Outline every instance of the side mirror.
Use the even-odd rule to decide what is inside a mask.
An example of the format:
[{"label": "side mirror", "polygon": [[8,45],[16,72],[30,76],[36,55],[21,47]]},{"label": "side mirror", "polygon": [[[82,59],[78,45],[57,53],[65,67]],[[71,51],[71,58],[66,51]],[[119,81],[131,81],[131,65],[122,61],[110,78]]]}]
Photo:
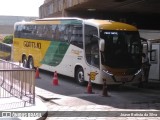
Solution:
[{"label": "side mirror", "polygon": [[104,39],[100,39],[99,44],[99,48],[101,52],[104,52],[105,46],[105,40]]}]

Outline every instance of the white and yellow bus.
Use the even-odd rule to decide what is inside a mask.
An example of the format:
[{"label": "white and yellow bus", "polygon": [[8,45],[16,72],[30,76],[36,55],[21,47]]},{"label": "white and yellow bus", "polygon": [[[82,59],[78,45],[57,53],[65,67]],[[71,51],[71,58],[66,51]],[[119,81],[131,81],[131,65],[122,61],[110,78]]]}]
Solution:
[{"label": "white and yellow bus", "polygon": [[93,83],[102,84],[105,79],[107,84],[111,84],[131,82],[140,82],[141,74],[141,65],[142,57],[141,59],[142,50],[141,39],[140,41],[139,33],[136,27],[123,23],[106,20],[87,19],[75,18],[51,18],[39,19],[34,21],[28,22],[19,22],[15,24],[14,31],[13,50],[12,57],[14,62],[22,61],[24,67],[30,67],[28,68],[38,67],[45,70],[54,72],[55,71],[61,74],[73,77],[81,84],[91,79]]}]

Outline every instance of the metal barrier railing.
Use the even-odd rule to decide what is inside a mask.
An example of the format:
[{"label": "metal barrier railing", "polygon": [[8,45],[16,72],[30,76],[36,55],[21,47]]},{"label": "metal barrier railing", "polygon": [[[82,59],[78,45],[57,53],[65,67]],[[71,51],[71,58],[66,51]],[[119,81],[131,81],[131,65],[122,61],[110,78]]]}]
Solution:
[{"label": "metal barrier railing", "polygon": [[19,65],[6,61],[0,59],[0,87],[3,88],[3,91],[0,91],[0,98],[4,98],[13,96],[22,100],[26,102],[31,104],[35,104],[35,71],[31,69],[27,69],[22,67]]}]

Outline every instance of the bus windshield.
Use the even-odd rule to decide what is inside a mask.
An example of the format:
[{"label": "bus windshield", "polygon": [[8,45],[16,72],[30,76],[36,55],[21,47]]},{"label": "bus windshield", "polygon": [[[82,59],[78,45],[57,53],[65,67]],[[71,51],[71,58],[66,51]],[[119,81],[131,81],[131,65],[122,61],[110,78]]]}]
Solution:
[{"label": "bus windshield", "polygon": [[139,35],[139,33],[135,31],[108,31],[102,30],[100,33],[100,37],[105,40],[105,48],[104,52],[100,53],[102,54],[102,64],[110,67],[119,68],[128,68],[128,67],[132,68],[136,66],[138,66],[140,69],[141,63],[141,54],[142,50],[141,47],[141,43]]}]

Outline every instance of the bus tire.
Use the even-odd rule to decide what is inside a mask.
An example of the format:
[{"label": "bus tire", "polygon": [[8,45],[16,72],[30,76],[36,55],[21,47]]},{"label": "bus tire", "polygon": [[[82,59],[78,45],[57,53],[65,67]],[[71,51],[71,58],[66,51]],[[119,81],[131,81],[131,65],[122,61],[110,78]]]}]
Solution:
[{"label": "bus tire", "polygon": [[83,68],[82,67],[78,67],[76,70],[76,76],[75,74],[76,81],[79,83],[77,84],[84,85],[85,85],[84,74]]},{"label": "bus tire", "polygon": [[28,68],[33,69],[34,69],[34,64],[33,57],[29,57],[28,64]]},{"label": "bus tire", "polygon": [[22,63],[23,67],[27,68],[27,61],[26,57],[23,57],[22,59]]}]

